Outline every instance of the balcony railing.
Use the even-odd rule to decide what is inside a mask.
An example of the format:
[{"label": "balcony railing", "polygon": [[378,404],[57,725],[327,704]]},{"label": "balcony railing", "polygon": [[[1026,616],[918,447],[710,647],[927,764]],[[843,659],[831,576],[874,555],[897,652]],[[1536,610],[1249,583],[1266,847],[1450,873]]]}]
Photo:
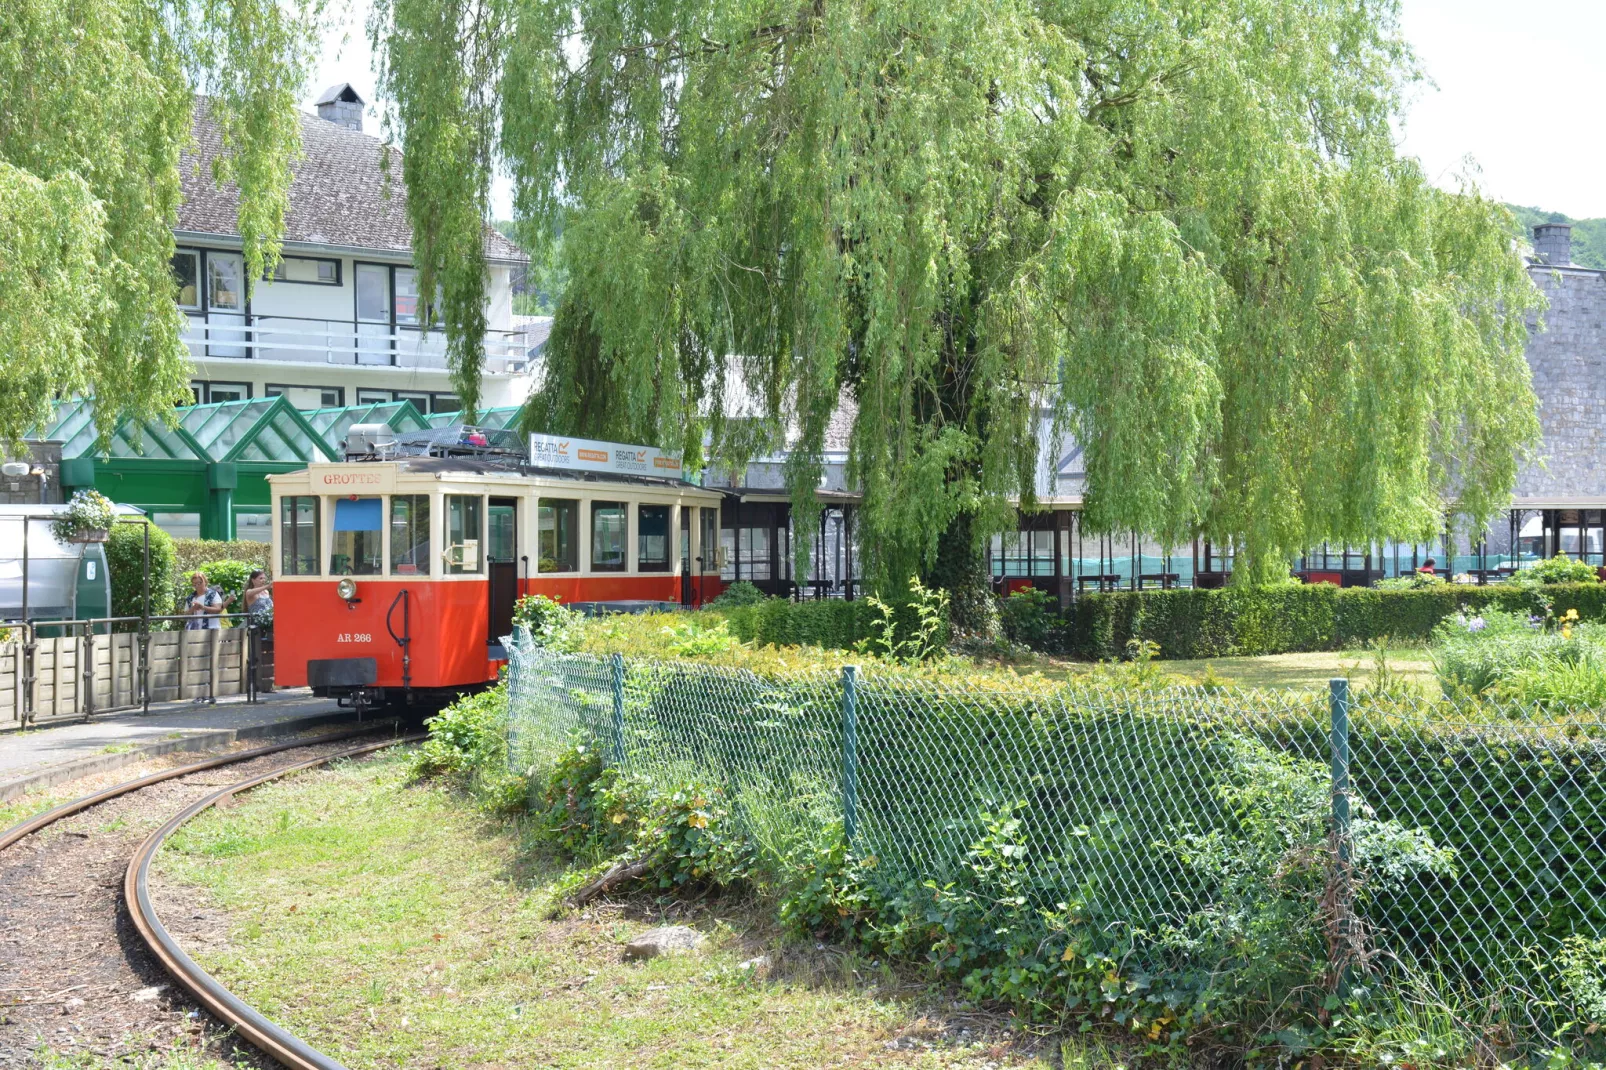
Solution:
[{"label": "balcony railing", "polygon": [[[191,314],[183,338],[195,358],[257,359],[331,365],[446,369],[446,343],[443,331],[436,329],[427,334],[412,328],[392,329],[389,325],[275,315],[242,315],[213,312],[208,319]],[[529,360],[527,339],[523,331],[488,331],[484,340],[486,372],[493,374],[523,372]]]}]

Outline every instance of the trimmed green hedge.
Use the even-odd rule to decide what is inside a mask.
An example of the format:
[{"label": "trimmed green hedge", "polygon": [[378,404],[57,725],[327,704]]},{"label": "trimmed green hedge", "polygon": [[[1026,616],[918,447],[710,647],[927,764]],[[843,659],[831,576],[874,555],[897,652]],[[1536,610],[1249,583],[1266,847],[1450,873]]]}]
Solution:
[{"label": "trimmed green hedge", "polygon": [[[1532,613],[1542,610],[1534,588],[1510,583],[1485,587],[1450,585],[1401,590],[1291,584],[1254,589],[1148,591],[1089,594],[1077,600],[1065,615],[1066,652],[1081,657],[1101,659],[1123,656],[1131,639],[1155,641],[1165,658],[1202,658],[1336,650],[1384,639],[1425,642],[1438,622],[1462,610],[1476,612],[1486,608]],[[1575,607],[1585,620],[1606,620],[1606,584],[1557,584],[1541,588],[1559,614]]]},{"label": "trimmed green hedge", "polygon": [[[1164,658],[1186,659],[1339,650],[1387,639],[1398,642],[1426,642],[1437,623],[1461,610],[1477,612],[1489,607],[1528,614],[1541,611],[1534,588],[1513,583],[1483,587],[1448,584],[1403,590],[1291,584],[1253,589],[1192,589],[1086,594],[1074,602],[1055,631],[1057,651],[1090,660],[1124,657],[1133,638],[1157,643]],[[866,602],[833,600],[796,603],[769,598],[759,604],[716,609],[730,621],[731,631],[745,642],[849,649],[871,634],[879,615]],[[1558,584],[1541,587],[1558,614],[1576,608],[1582,620],[1606,621],[1606,584]]]}]

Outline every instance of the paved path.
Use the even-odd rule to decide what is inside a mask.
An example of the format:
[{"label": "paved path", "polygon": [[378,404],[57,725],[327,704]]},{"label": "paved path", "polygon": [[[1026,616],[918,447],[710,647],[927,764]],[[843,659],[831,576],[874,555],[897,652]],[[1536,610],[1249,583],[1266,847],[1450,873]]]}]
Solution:
[{"label": "paved path", "polygon": [[89,723],[73,722],[0,734],[0,802],[26,791],[116,767],[154,754],[177,750],[195,750],[226,744],[240,738],[288,734],[321,722],[356,719],[352,712],[338,709],[333,699],[317,698],[304,688],[265,693],[257,704],[246,703],[243,698],[221,700],[215,705],[197,705],[192,702],[170,703],[152,707],[149,713],[134,712],[97,716]]}]

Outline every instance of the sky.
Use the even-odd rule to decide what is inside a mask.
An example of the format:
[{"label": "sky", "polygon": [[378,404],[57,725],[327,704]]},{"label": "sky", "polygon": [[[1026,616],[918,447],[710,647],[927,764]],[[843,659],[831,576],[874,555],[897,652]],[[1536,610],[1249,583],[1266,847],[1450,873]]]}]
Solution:
[{"label": "sky", "polygon": [[[1439,184],[1454,189],[1460,175],[1470,175],[1488,195],[1503,201],[1563,212],[1575,218],[1606,217],[1606,108],[1606,0],[1400,0],[1402,28],[1433,84],[1416,87],[1399,129],[1401,153],[1420,157],[1428,175]],[[328,38],[310,83],[306,109],[326,85],[349,81],[371,102],[374,81],[364,27],[368,9],[366,0],[351,0],[345,41],[338,32]],[[493,190],[493,209],[500,217],[509,214],[509,184],[499,181]],[[370,115],[366,127],[377,134],[378,121]]]}]

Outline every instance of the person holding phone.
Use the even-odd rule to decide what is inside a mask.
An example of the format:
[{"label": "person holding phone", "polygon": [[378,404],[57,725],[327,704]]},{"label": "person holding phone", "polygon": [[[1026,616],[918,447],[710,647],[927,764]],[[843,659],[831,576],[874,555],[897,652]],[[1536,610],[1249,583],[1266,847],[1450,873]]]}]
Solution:
[{"label": "person holding phone", "polygon": [[216,588],[209,586],[205,574],[198,571],[191,575],[192,593],[185,598],[181,612],[190,618],[185,623],[185,630],[216,630],[220,628],[220,616],[234,600],[233,594],[225,596]]}]

